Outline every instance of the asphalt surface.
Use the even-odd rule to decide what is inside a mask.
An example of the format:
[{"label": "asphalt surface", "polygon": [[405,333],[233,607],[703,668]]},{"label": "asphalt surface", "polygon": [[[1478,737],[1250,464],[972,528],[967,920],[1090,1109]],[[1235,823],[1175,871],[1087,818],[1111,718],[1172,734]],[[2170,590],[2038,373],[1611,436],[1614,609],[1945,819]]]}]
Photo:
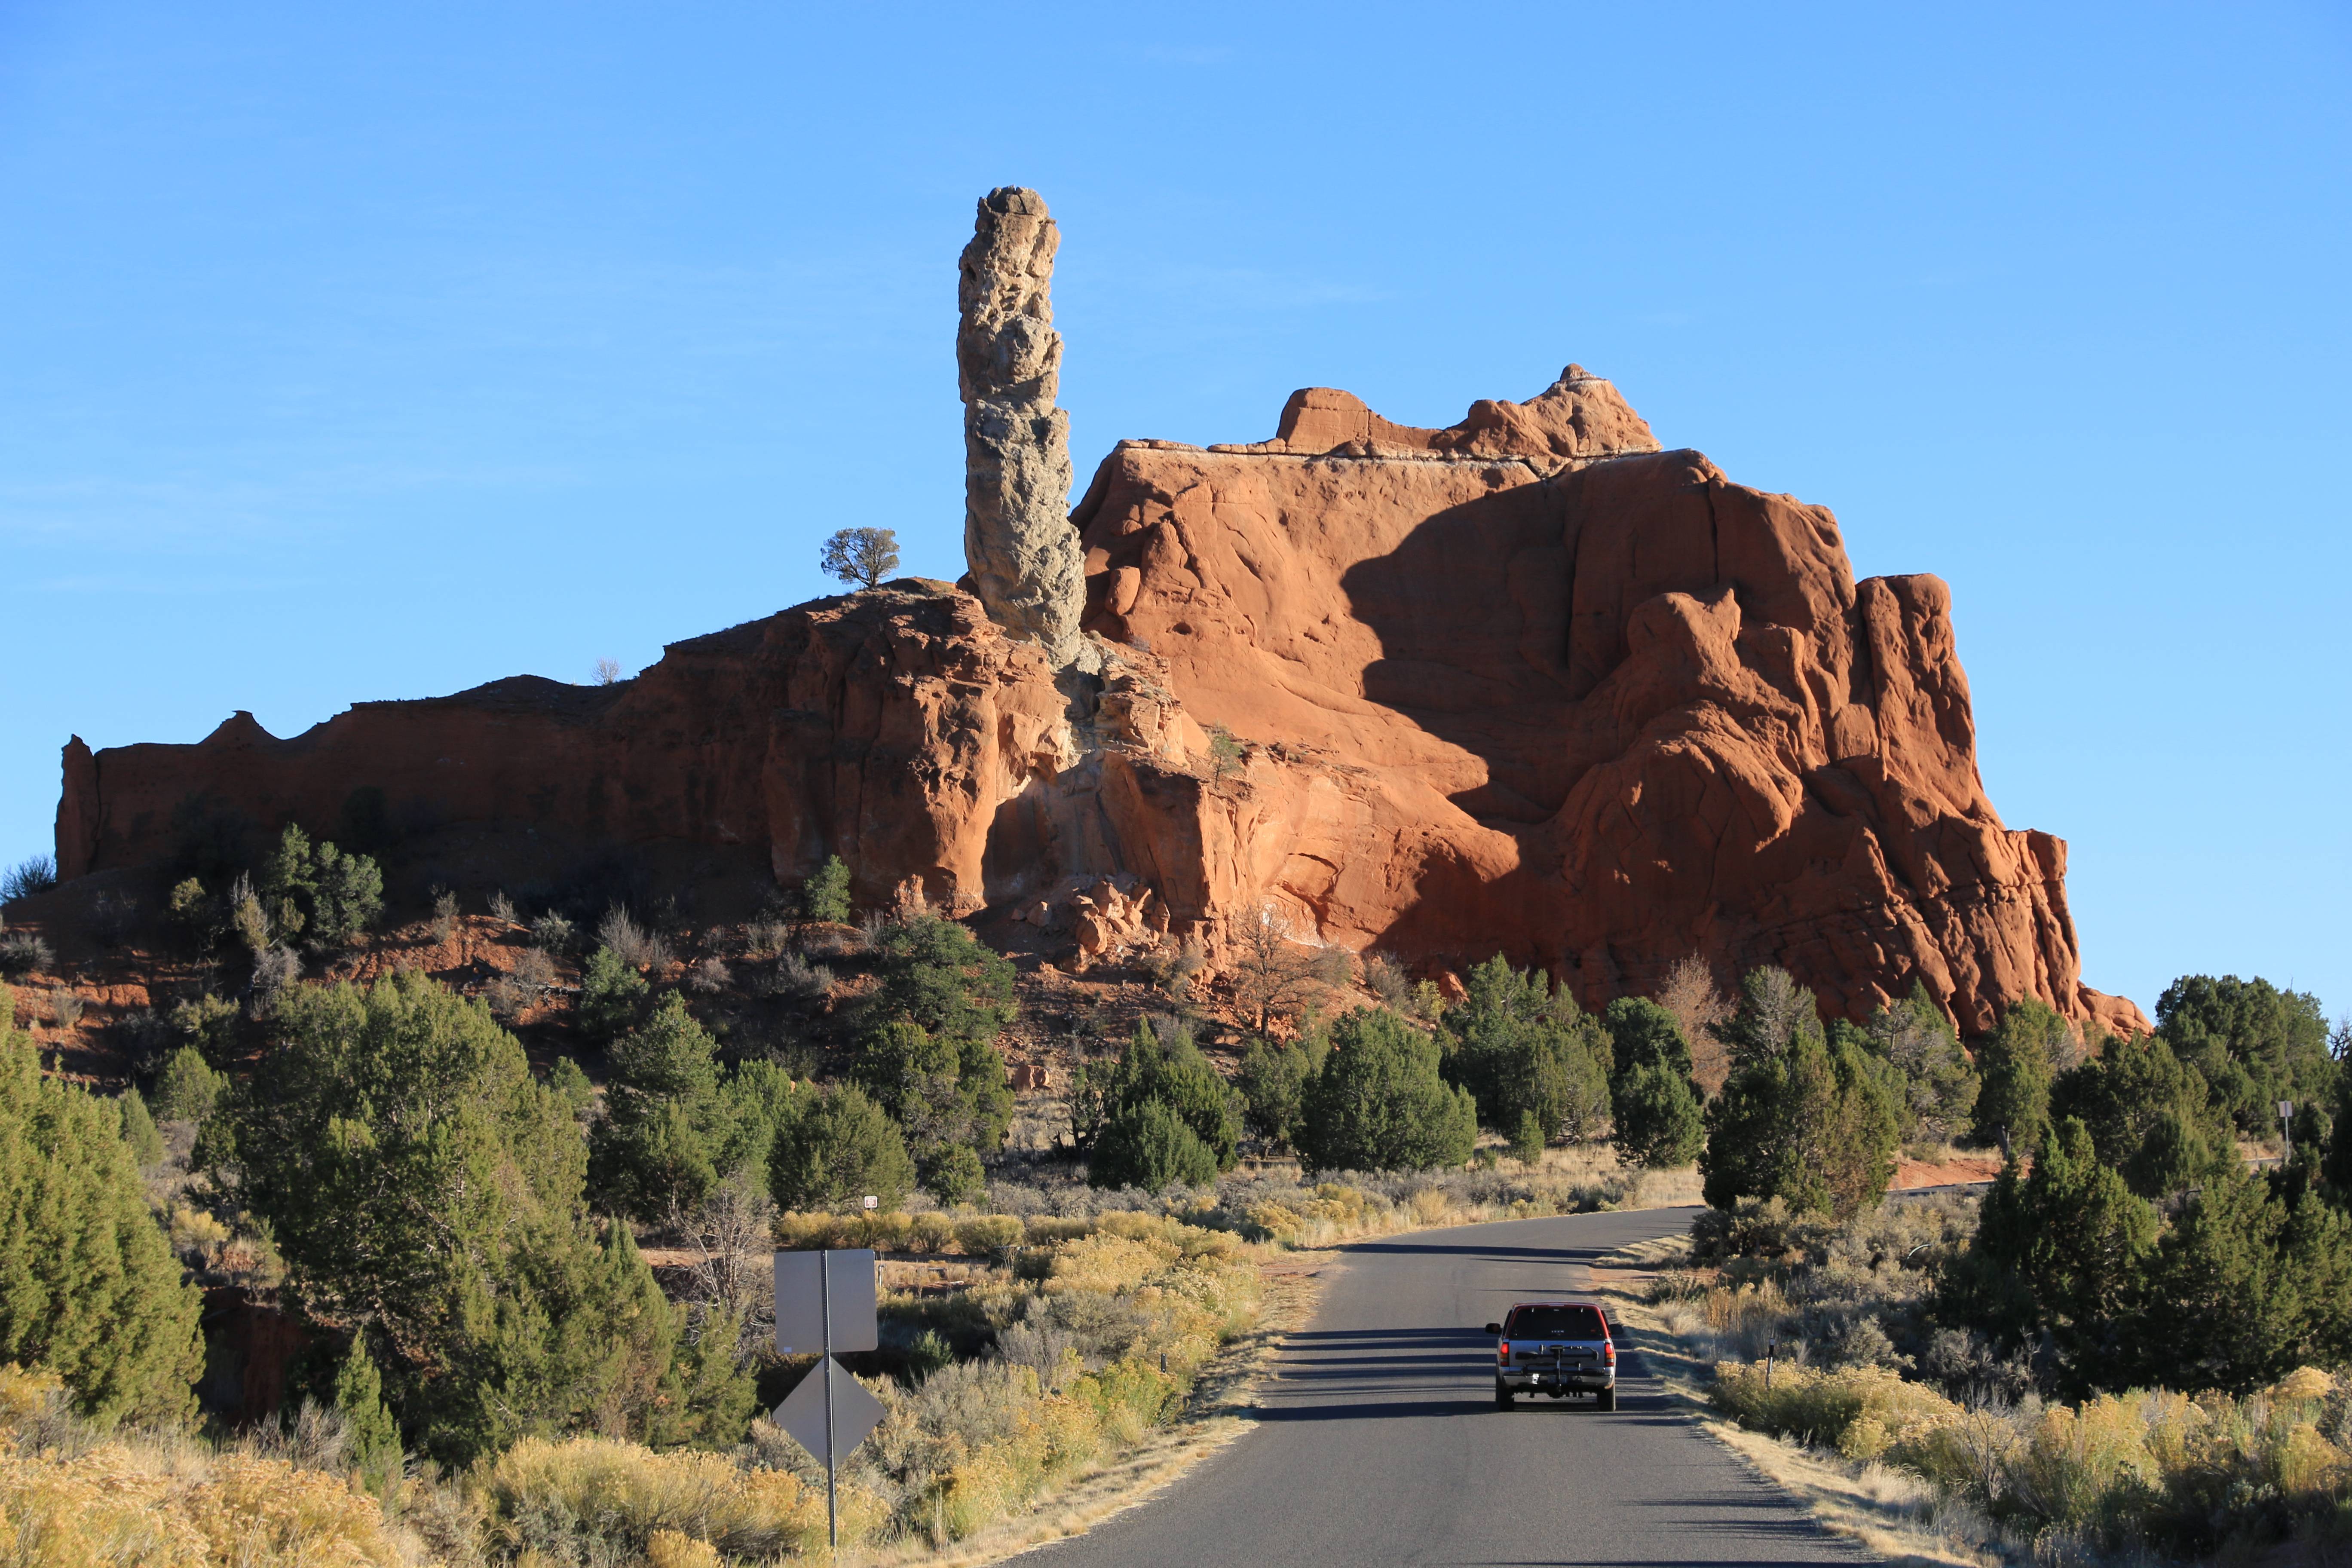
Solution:
[{"label": "asphalt surface", "polygon": [[1621,1350],[1617,1410],[1602,1415],[1588,1400],[1521,1397],[1509,1414],[1493,1406],[1492,1340],[1480,1331],[1518,1299],[1573,1297],[1589,1281],[1588,1265],[1625,1244],[1681,1231],[1696,1211],[1682,1209],[1498,1223],[1381,1239],[1349,1247],[1311,1326],[1288,1337],[1259,1399],[1256,1426],[1157,1499],[1079,1537],[1023,1554],[1024,1568],[1127,1568],[1257,1563],[1288,1568],[1354,1568],[1375,1564],[1583,1564],[1591,1568],[1744,1563],[1863,1563],[1867,1555],[1832,1538],[1670,1407],[1637,1353]]}]

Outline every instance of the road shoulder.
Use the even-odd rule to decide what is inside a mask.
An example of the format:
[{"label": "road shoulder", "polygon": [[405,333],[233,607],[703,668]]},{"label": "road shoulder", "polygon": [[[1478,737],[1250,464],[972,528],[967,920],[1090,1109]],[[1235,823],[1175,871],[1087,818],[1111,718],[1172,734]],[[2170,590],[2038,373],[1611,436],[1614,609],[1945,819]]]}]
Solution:
[{"label": "road shoulder", "polygon": [[1649,1375],[1656,1379],[1665,1403],[1736,1457],[1753,1474],[1793,1498],[1824,1529],[1888,1563],[1920,1568],[2002,1568],[2002,1560],[1935,1530],[1929,1522],[1933,1492],[1920,1479],[1876,1463],[1853,1463],[1786,1440],[1744,1430],[1717,1414],[1704,1396],[1711,1371],[1688,1342],[1671,1332],[1649,1299],[1649,1288],[1661,1270],[1680,1265],[1689,1257],[1686,1239],[1671,1237],[1632,1244],[1592,1266],[1592,1287]]}]

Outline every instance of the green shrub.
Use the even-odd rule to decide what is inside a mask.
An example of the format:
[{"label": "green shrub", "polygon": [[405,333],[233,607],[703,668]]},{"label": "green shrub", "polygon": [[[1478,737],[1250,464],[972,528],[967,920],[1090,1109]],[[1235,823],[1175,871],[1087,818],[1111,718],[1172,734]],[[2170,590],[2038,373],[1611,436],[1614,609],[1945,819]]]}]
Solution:
[{"label": "green shrub", "polygon": [[1845,1030],[1832,1040],[1822,1029],[1813,996],[1780,971],[1768,968],[1745,977],[1741,1007],[1720,1032],[1733,1049],[1732,1073],[1705,1112],[1706,1145],[1699,1158],[1706,1203],[1718,1209],[1730,1209],[1740,1197],[1782,1197],[1793,1210],[1849,1216],[1881,1202],[1890,1179],[1900,1123],[1895,1094],[1884,1068]]},{"label": "green shrub", "polygon": [[213,1173],[270,1231],[288,1266],[289,1291],[318,1321],[372,1322],[388,1353],[381,1368],[391,1403],[424,1452],[445,1463],[465,1462],[531,1434],[557,1434],[592,1422],[647,1436],[679,1418],[674,1357],[680,1327],[622,1224],[605,1226],[601,1242],[583,1205],[586,1154],[570,1104],[534,1079],[522,1050],[487,1011],[418,972],[402,972],[364,990],[349,985],[297,989],[280,1004],[280,1042],[234,1095],[209,1156]]},{"label": "green shrub", "polygon": [[1509,1152],[1514,1158],[1529,1166],[1540,1163],[1547,1145],[1545,1131],[1536,1112],[1530,1110],[1522,1112],[1520,1122],[1511,1141]]},{"label": "green shrub", "polygon": [[315,951],[331,951],[349,946],[380,917],[383,908],[382,875],[374,860],[364,855],[345,855],[331,842],[312,843],[299,826],[287,826],[275,850],[263,863],[256,889],[278,939],[290,941],[299,936]]},{"label": "green shrub", "polygon": [[1136,1187],[1157,1193],[1171,1185],[1200,1186],[1214,1181],[1217,1173],[1216,1157],[1170,1104],[1157,1098],[1145,1098],[1113,1116],[1096,1139],[1088,1161],[1088,1181],[1097,1187]]},{"label": "green shrub", "polygon": [[611,1040],[636,1026],[651,990],[646,980],[609,947],[600,946],[583,966],[577,1016],[582,1031],[593,1040]]},{"label": "green shrub", "polygon": [[975,1201],[986,1194],[986,1175],[977,1152],[965,1143],[948,1143],[931,1146],[916,1162],[919,1183],[939,1204],[950,1208]]},{"label": "green shrub", "polygon": [[1653,1169],[1688,1165],[1697,1157],[1705,1138],[1703,1112],[1689,1076],[1654,1062],[1642,1062],[1622,1077],[1613,1098],[1617,1148],[1628,1162]]},{"label": "green shrub", "polygon": [[199,1299],[151,1215],[117,1106],[43,1074],[32,1038],[14,1027],[14,996],[0,987],[0,1361],[43,1366],[60,1375],[83,1414],[105,1426],[126,1420],[174,1424],[195,1411],[193,1384],[203,1363]]},{"label": "green shrub", "polygon": [[383,1403],[381,1376],[367,1350],[364,1334],[354,1334],[337,1373],[333,1391],[335,1406],[344,1422],[348,1461],[370,1489],[381,1493],[401,1472],[404,1456],[396,1424],[390,1409]]},{"label": "green shrub", "polygon": [[1468,1090],[1447,1086],[1440,1074],[1438,1044],[1387,1009],[1365,1009],[1350,1014],[1334,1026],[1331,1051],[1307,1089],[1298,1141],[1302,1160],[1316,1169],[1406,1170],[1460,1165],[1468,1160],[1475,1141],[1478,1112]]},{"label": "green shrub", "polygon": [[217,1066],[232,1061],[238,1053],[237,1026],[242,1012],[234,1001],[206,994],[175,1004],[166,1016],[167,1023],[205,1061]]},{"label": "green shrub", "polygon": [[169,1058],[156,1081],[154,1112],[164,1121],[200,1123],[212,1114],[227,1082],[226,1077],[211,1068],[199,1050],[193,1046],[181,1047]]},{"label": "green shrub", "polygon": [[849,921],[852,914],[850,870],[838,856],[828,856],[823,866],[803,883],[801,892],[801,905],[804,918],[816,922],[839,923]]},{"label": "green shrub", "polygon": [[1600,1136],[1610,1110],[1611,1041],[1600,1021],[1582,1015],[1569,992],[1551,993],[1541,972],[1517,972],[1500,954],[1470,972],[1465,1000],[1444,1014],[1441,1058],[1446,1078],[1471,1091],[1483,1123],[1504,1133],[1515,1133],[1524,1115],[1533,1113],[1549,1140],[1580,1143]]},{"label": "green shrub", "polygon": [[898,1127],[880,1107],[856,1087],[845,1084],[831,1090],[802,1114],[793,1127],[777,1138],[772,1168],[772,1189],[778,1206],[787,1210],[858,1206],[864,1195],[876,1195],[883,1211],[899,1210],[915,1184],[915,1173]]},{"label": "green shrub", "polygon": [[118,1102],[122,1138],[137,1166],[143,1171],[163,1163],[167,1153],[165,1143],[142,1097],[135,1088],[125,1090]]}]

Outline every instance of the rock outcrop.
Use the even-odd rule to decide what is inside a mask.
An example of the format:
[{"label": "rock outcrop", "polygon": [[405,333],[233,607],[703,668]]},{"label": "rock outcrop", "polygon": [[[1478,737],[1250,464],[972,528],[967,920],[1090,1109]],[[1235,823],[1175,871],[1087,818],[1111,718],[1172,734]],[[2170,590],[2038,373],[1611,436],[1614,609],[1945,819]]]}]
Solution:
[{"label": "rock outcrop", "polygon": [[1083,600],[1080,556],[1066,517],[1073,474],[1067,446],[1067,415],[1056,406],[1062,340],[1052,325],[1050,286],[1059,232],[1041,196],[1028,189],[1003,186],[980,200],[973,237],[961,256],[957,352],[967,455],[966,553],[973,589],[993,620],[1015,636],[1037,642],[1057,669],[1081,660],[1085,648],[1078,624]]},{"label": "rock outcrop", "polygon": [[1275,441],[1201,450],[1164,442],[1124,442],[1103,464],[1076,515],[1087,547],[1089,630],[1158,657],[1190,719],[1249,742],[1239,775],[1215,789],[1202,874],[1220,880],[1188,900],[1223,913],[1271,896],[1330,941],[1454,968],[1501,951],[1573,980],[1589,1002],[1654,988],[1672,962],[1696,952],[1730,967],[1783,963],[1838,1010],[1859,1017],[1920,980],[1973,1031],[2019,996],[2040,996],[2077,1018],[2145,1029],[2136,1007],[2082,987],[2060,839],[2004,827],[1978,778],[1968,686],[1955,652],[1946,584],[1930,575],[1855,580],[1830,511],[1733,484],[1696,452],[1664,452],[1608,384],[1574,367],[1529,404],[1484,403],[1446,431],[1392,426],[1346,395],[1319,389],[1293,395]]},{"label": "rock outcrop", "polygon": [[[858,902],[880,908],[910,899],[959,916],[1060,882],[1063,864],[1116,863],[1122,833],[1148,839],[1158,830],[1117,820],[1127,803],[1166,797],[1168,785],[1125,781],[1132,768],[1184,780],[1188,734],[1142,656],[1113,659],[1082,744],[1042,647],[1004,636],[972,596],[942,584],[904,579],[879,590],[815,601],[769,618],[668,647],[661,660],[633,680],[587,689],[520,676],[439,700],[362,703],[297,737],[278,740],[241,711],[195,745],[134,745],[91,753],[78,738],[68,744],[58,835],[62,876],[172,859],[194,837],[267,834],[294,821],[328,838],[345,835],[355,811],[415,837],[478,828],[540,849],[540,870],[560,878],[565,862],[621,848],[691,847],[793,882],[837,853],[855,869]],[[496,861],[476,835],[467,852]]]},{"label": "rock outcrop", "polygon": [[[1448,430],[1394,426],[1341,392],[1295,395],[1272,441],[1210,448],[1138,440],[1114,449],[1057,536],[1039,521],[1061,436],[1042,299],[1052,227],[1025,192],[992,195],[965,269],[977,595],[910,579],[677,645],[637,679],[599,689],[518,678],[438,700],[364,704],[288,741],[239,714],[195,746],[68,747],[57,848],[63,876],[165,859],[188,834],[295,821],[331,837],[354,813],[473,837],[436,855],[682,853],[794,881],[836,853],[853,867],[859,902],[999,915],[1008,930],[1074,943],[1081,963],[1159,941],[1196,942],[1213,963],[1266,907],[1323,942],[1386,952],[1442,981],[1497,952],[1559,976],[1591,1004],[1654,989],[1669,964],[1696,952],[1728,970],[1777,963],[1855,1018],[1920,983],[1971,1032],[2025,995],[2112,1028],[2147,1028],[2136,1007],[2083,986],[2060,839],[2004,826],[1983,790],[1945,584],[1926,574],[1854,581],[1837,520],[1824,509],[1734,484],[1696,451],[1664,451],[1610,384],[1574,367],[1528,404],[1482,403]],[[992,409],[1022,409],[1028,435],[991,436]],[[1083,595],[1063,607],[1046,586],[1066,562]]]}]

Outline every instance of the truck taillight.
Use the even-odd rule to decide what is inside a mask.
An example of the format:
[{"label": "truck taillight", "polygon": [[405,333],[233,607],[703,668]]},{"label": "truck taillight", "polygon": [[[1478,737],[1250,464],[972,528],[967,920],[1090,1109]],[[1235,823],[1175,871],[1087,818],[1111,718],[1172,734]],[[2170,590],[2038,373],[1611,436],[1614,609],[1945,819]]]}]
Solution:
[{"label": "truck taillight", "polygon": [[1498,1342],[1497,1355],[1497,1365],[1508,1365],[1510,1352],[1509,1341],[1506,1340]]},{"label": "truck taillight", "polygon": [[1618,1356],[1612,1341],[1604,1341],[1604,1361],[1612,1366],[1615,1363]]}]

